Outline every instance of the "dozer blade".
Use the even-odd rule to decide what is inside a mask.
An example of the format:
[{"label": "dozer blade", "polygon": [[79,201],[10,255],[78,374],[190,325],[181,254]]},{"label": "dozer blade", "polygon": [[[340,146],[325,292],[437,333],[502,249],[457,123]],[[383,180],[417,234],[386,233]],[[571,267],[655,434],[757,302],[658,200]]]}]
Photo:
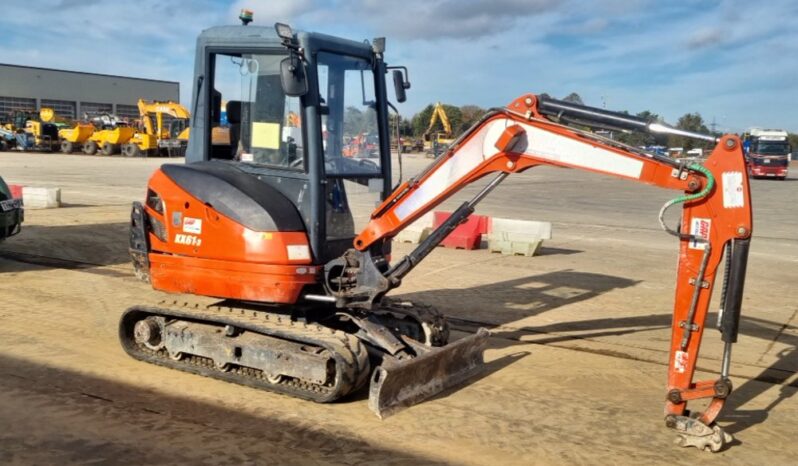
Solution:
[{"label": "dozer blade", "polygon": [[373,372],[369,392],[369,407],[379,418],[383,419],[405,408],[420,402],[445,390],[461,383],[478,373],[484,364],[483,354],[490,332],[481,327],[476,334],[456,341],[446,346],[432,349],[428,352],[413,359],[400,361],[394,360],[386,361]]}]

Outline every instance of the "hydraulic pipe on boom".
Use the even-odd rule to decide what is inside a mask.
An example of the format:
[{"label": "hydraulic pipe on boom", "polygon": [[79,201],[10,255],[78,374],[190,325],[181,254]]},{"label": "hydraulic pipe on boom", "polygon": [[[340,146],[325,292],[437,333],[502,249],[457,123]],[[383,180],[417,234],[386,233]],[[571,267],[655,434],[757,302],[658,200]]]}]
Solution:
[{"label": "hydraulic pipe on boom", "polygon": [[[455,141],[449,150],[418,175],[398,187],[372,215],[370,222],[355,239],[353,249],[325,266],[325,285],[339,307],[370,309],[452,231],[474,211],[474,206],[508,175],[541,165],[581,169],[684,192],[664,205],[659,216],[662,228],[679,239],[679,259],[667,384],[666,425],[676,431],[679,444],[717,451],[731,441],[731,436],[714,423],[732,388],[728,378],[732,343],[736,343],[752,224],[750,193],[740,139],[732,134],[720,138],[678,130],[632,116],[529,94],[512,101],[506,108],[493,110]],[[611,128],[681,135],[718,143],[705,163],[686,165],[673,159],[648,153],[573,127],[563,125],[563,121],[595,128]],[[470,201],[461,205],[454,214],[408,255],[390,267],[381,252],[385,242],[465,186],[495,172],[499,174]],[[725,346],[719,379],[692,381],[716,273],[725,249],[727,258],[719,327]],[[668,228],[664,220],[665,210],[679,203],[684,205],[679,229]],[[709,406],[697,416],[688,415],[687,401],[709,398]]]}]

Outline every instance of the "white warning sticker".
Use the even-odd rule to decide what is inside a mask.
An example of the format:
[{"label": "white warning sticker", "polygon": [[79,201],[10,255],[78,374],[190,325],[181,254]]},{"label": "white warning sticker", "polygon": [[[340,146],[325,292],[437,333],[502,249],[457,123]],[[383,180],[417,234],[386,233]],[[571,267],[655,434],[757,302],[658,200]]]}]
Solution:
[{"label": "white warning sticker", "polygon": [[286,245],[288,260],[310,260],[310,251],[308,245]]},{"label": "white warning sticker", "polygon": [[198,234],[202,234],[202,220],[197,218],[184,217],[183,222],[183,229],[182,227],[184,233]]},{"label": "white warning sticker", "polygon": [[680,350],[675,352],[674,361],[674,370],[678,373],[685,373],[688,362],[688,353]]},{"label": "white warning sticker", "polygon": [[743,176],[742,172],[735,171],[731,172],[726,172],[722,173],[723,205],[724,208],[739,208],[744,207],[744,199]]},{"label": "white warning sticker", "polygon": [[693,218],[691,222],[690,234],[696,239],[691,239],[689,243],[689,248],[702,250],[705,249],[710,237],[711,219],[705,218]]}]

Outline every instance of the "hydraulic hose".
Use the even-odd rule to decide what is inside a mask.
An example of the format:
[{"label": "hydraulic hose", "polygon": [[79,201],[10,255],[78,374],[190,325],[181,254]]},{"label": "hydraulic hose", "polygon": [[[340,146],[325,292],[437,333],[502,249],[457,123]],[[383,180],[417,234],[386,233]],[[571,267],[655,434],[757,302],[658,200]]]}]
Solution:
[{"label": "hydraulic hose", "polygon": [[715,185],[715,180],[711,171],[702,165],[698,164],[692,164],[686,167],[689,170],[699,172],[706,176],[707,182],[704,188],[700,192],[693,194],[685,194],[669,201],[664,204],[659,213],[659,222],[663,230],[672,235],[684,239],[697,239],[688,234],[682,234],[678,231],[670,228],[666,225],[664,218],[665,212],[674,205],[700,199],[708,195]]}]

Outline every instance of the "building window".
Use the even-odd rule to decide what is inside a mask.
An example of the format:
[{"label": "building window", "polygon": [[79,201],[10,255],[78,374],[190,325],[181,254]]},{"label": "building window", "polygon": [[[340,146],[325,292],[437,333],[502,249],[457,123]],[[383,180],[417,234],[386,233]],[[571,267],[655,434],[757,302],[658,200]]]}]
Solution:
[{"label": "building window", "polygon": [[42,108],[48,107],[53,109],[56,115],[56,116],[72,120],[75,119],[76,113],[76,105],[74,101],[52,100],[42,99],[40,104]]},{"label": "building window", "polygon": [[85,118],[85,114],[89,114],[88,116],[90,117],[97,114],[109,114],[113,113],[113,105],[104,103],[81,102],[80,106],[81,112]]},{"label": "building window", "polygon": [[117,110],[116,114],[121,118],[130,120],[139,119],[139,111],[137,105],[129,105],[117,104]]},{"label": "building window", "polygon": [[12,110],[17,110],[36,111],[36,102],[34,98],[3,97],[0,97],[0,115],[7,116]]}]

